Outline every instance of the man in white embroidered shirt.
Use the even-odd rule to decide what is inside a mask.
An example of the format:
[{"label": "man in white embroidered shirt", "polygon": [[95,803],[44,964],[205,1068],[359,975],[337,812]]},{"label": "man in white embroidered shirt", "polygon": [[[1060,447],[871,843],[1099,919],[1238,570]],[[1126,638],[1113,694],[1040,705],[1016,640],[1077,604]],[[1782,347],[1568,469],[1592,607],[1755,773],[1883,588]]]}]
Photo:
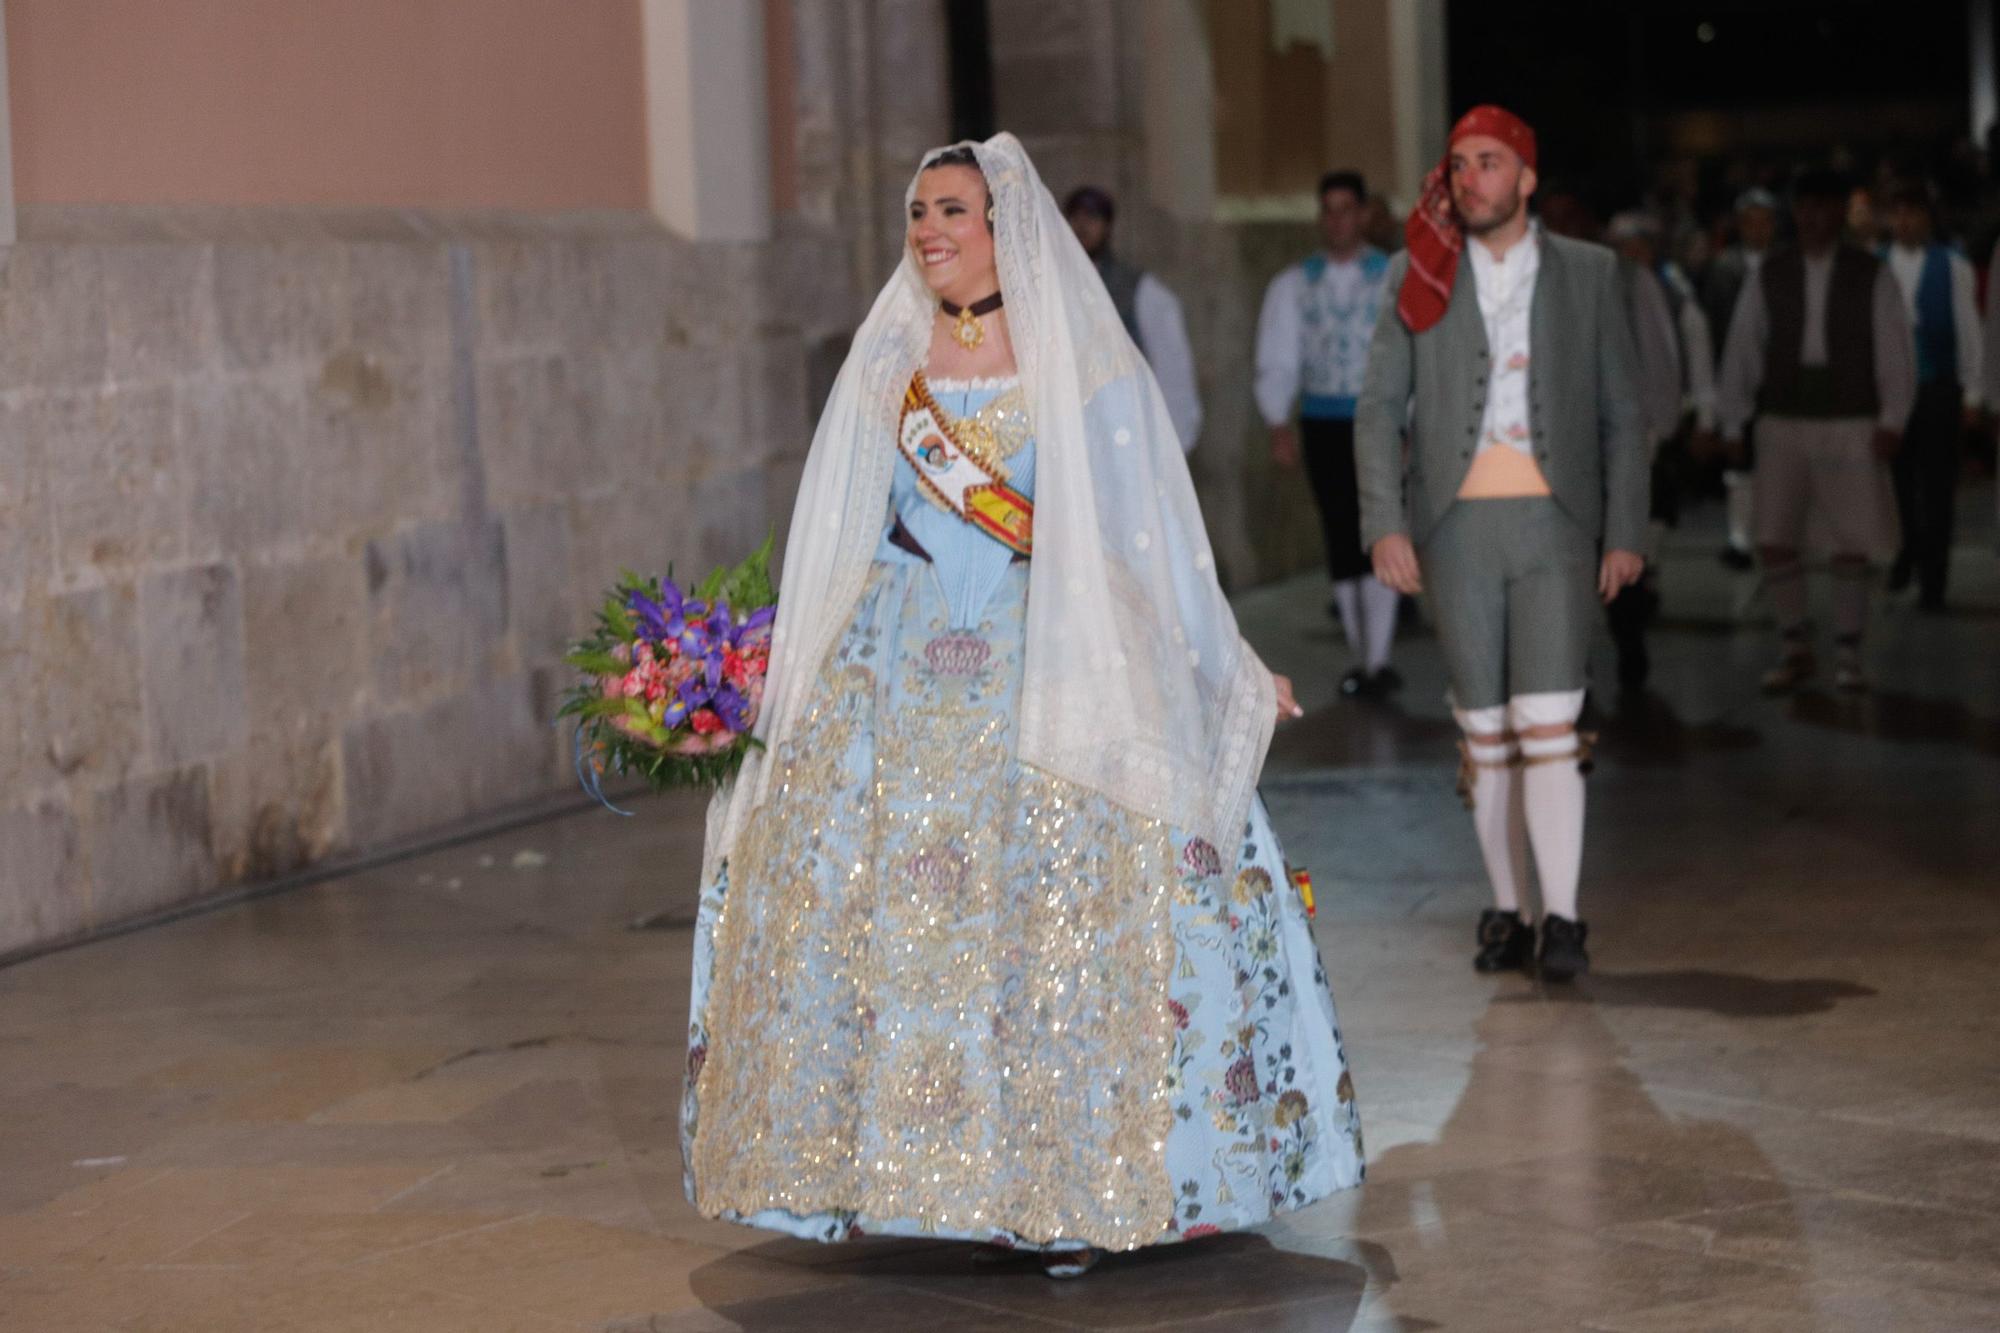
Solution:
[{"label": "man in white embroidered shirt", "polygon": [[1115,201],[1105,190],[1085,185],[1072,192],[1065,205],[1065,216],[1100,275],[1126,328],[1155,374],[1183,452],[1192,452],[1204,421],[1193,356],[1180,302],[1156,276],[1114,256],[1111,241],[1116,212]]},{"label": "man in white embroidered shirt", "polygon": [[[1255,393],[1259,411],[1270,431],[1274,457],[1282,467],[1305,466],[1320,517],[1336,613],[1357,663],[1342,679],[1342,692],[1353,697],[1391,693],[1401,681],[1389,664],[1400,596],[1375,578],[1362,540],[1354,450],[1354,417],[1375,325],[1383,307],[1389,258],[1364,240],[1367,194],[1363,177],[1354,171],[1333,171],[1320,179],[1318,220],[1323,248],[1279,273],[1267,288],[1257,331]],[[1298,426],[1291,424],[1295,404],[1299,412]]]}]

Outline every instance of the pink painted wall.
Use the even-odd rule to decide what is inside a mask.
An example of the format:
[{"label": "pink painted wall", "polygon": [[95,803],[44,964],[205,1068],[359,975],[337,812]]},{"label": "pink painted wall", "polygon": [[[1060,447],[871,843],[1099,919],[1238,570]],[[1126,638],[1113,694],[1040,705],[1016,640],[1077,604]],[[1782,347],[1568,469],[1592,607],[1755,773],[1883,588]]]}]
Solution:
[{"label": "pink painted wall", "polygon": [[647,203],[645,104],[638,0],[8,0],[5,6],[17,200],[26,204],[322,204],[541,209],[644,208]]}]

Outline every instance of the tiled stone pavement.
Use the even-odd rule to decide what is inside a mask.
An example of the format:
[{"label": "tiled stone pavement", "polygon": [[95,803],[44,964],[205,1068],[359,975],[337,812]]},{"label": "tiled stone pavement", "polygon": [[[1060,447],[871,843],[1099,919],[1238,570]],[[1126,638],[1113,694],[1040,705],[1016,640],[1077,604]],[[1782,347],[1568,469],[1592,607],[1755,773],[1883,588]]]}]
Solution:
[{"label": "tiled stone pavement", "polygon": [[1722,574],[1699,532],[1676,545],[1654,694],[1604,716],[1585,899],[1599,971],[1571,995],[1472,974],[1464,961],[1480,888],[1472,838],[1451,791],[1451,743],[1431,640],[1411,638],[1399,704],[1367,708],[1331,699],[1343,657],[1310,579],[1243,599],[1244,622],[1276,667],[1297,673],[1313,713],[1280,736],[1265,783],[1279,828],[1322,887],[1319,930],[1349,1035],[1372,1161],[1368,1186],[1262,1231],[1113,1260],[1086,1280],[1056,1285],[1025,1269],[975,1269],[955,1246],[882,1241],[827,1249],[699,1220],[682,1200],[675,1126],[699,810],[690,800],[643,802],[638,819],[580,815],[0,970],[0,1329],[181,1330],[1259,1329],[1990,1329],[2000,1326],[2000,801],[2000,571],[1983,535],[1961,552],[1960,610],[1939,620],[1893,606],[1883,618],[1873,699],[1762,701],[1753,683],[1769,647],[1749,581]]}]

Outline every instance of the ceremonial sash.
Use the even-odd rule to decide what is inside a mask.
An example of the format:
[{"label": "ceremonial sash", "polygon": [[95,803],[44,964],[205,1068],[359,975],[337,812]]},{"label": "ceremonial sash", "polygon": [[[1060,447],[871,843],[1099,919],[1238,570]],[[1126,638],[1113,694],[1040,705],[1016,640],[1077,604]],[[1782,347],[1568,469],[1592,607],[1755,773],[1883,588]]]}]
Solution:
[{"label": "ceremonial sash", "polygon": [[1031,553],[1033,502],[1007,484],[1004,465],[938,406],[920,370],[908,385],[899,424],[898,445],[930,499],[1023,556]]}]

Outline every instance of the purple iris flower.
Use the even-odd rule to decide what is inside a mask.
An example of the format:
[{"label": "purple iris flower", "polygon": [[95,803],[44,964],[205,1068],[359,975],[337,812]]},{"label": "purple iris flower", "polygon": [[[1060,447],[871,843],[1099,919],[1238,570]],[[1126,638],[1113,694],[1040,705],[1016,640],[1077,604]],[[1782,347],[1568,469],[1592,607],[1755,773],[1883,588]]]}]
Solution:
[{"label": "purple iris flower", "polygon": [[633,589],[628,594],[627,605],[636,618],[647,639],[661,643],[685,637],[691,622],[696,623],[707,613],[707,607],[700,600],[687,598],[672,579],[661,581],[661,597],[656,601],[647,597],[641,590]]},{"label": "purple iris flower", "polygon": [[740,732],[746,729],[748,718],[748,700],[734,687],[725,685],[715,691],[710,706],[731,732]]}]

